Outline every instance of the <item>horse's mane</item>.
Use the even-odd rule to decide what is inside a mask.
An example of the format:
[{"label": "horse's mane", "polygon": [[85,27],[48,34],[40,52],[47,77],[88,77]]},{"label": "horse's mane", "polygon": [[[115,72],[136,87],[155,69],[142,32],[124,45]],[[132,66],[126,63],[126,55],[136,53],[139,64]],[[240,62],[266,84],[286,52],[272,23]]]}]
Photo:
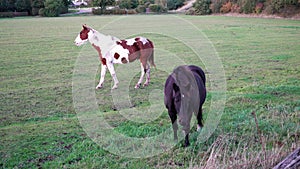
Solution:
[{"label": "horse's mane", "polygon": [[91,30],[95,33],[95,34],[97,37],[101,37],[106,39],[109,40],[114,41],[115,42],[120,40],[120,39],[114,36],[108,35],[103,34],[94,29]]},{"label": "horse's mane", "polygon": [[101,50],[108,50],[115,45],[116,45],[117,40],[118,41],[120,41],[120,39],[116,37],[110,35],[106,35],[101,33],[94,29],[91,30],[94,32],[95,38],[94,36],[95,44],[98,46],[100,46]]}]

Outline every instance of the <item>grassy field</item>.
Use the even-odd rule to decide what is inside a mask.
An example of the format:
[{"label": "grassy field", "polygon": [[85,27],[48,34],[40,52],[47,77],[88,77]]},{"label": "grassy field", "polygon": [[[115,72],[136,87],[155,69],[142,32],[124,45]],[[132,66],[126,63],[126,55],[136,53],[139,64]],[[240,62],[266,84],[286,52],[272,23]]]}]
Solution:
[{"label": "grassy field", "polygon": [[[140,16],[96,16],[49,18],[22,18],[0,19],[0,128],[0,168],[189,168],[270,168],[280,161],[290,152],[300,145],[300,55],[300,22],[296,20],[226,17],[220,16],[142,15]],[[77,70],[87,70],[86,81],[96,85],[99,77],[97,53],[90,46],[76,47],[73,42],[81,28],[81,24],[87,24],[104,33],[124,38],[139,35],[146,36],[154,42],[156,49],[155,58],[157,69],[152,71],[152,80],[149,87],[138,90],[132,89],[139,76],[139,62],[131,64],[133,70],[137,70],[130,79],[120,80],[120,84],[129,85],[129,90],[122,94],[122,87],[116,91],[110,92],[111,76],[107,74],[104,88],[96,91],[89,89],[93,93],[97,103],[97,113],[88,112],[87,115],[99,115],[114,129],[109,132],[117,133],[133,138],[145,138],[158,135],[171,127],[166,109],[158,108],[159,112],[150,112],[155,119],[139,122],[133,120],[136,112],[140,115],[146,114],[149,107],[157,100],[162,107],[162,93],[165,80],[170,71],[178,64],[194,64],[204,67],[208,76],[208,97],[204,107],[204,125],[209,126],[210,112],[218,88],[214,86],[217,81],[211,69],[224,71],[226,82],[226,101],[225,108],[217,127],[209,138],[202,142],[197,142],[198,134],[193,130],[190,147],[184,148],[179,144],[154,156],[142,158],[131,158],[127,154],[135,150],[129,149],[123,154],[112,151],[93,137],[86,129],[76,108],[79,103],[73,103],[78,81],[74,80]],[[115,106],[115,92],[121,92],[120,98],[128,97],[132,105]],[[127,65],[117,66],[117,75],[121,79],[122,70],[126,70]],[[83,102],[90,99],[87,94],[86,99],[78,100]],[[221,65],[215,65],[220,57]],[[97,73],[96,77],[88,72]],[[126,146],[131,143],[119,143]]]}]

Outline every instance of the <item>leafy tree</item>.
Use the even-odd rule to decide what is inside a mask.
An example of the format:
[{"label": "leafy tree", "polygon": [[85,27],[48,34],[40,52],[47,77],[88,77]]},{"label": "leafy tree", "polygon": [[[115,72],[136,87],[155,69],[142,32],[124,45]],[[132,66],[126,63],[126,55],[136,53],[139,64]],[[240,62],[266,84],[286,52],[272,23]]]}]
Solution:
[{"label": "leafy tree", "polygon": [[195,9],[195,14],[200,15],[206,15],[211,13],[210,4],[211,4],[211,0],[196,0],[196,1],[193,5],[193,6]]},{"label": "leafy tree", "polygon": [[150,4],[154,4],[155,2],[155,0],[144,0],[143,3],[144,1],[144,5],[147,9],[148,8]]},{"label": "leafy tree", "polygon": [[0,0],[0,12],[4,12],[8,10],[8,4],[7,0]]},{"label": "leafy tree", "polygon": [[103,13],[106,9],[107,6],[112,5],[115,3],[115,0],[93,0],[92,3],[93,1],[93,6],[96,6],[100,7],[101,13]]},{"label": "leafy tree", "polygon": [[17,0],[15,4],[17,11],[23,11],[21,12],[27,11],[30,15],[31,13],[31,1],[29,0]]},{"label": "leafy tree", "polygon": [[16,4],[15,6],[16,0],[7,0],[8,4],[8,10],[11,11],[15,11],[16,9]]},{"label": "leafy tree", "polygon": [[44,6],[44,0],[33,0],[32,3],[32,7],[35,8],[43,8]]},{"label": "leafy tree", "polygon": [[248,14],[253,12],[255,7],[256,2],[252,0],[239,0],[238,3],[242,10],[242,12]]},{"label": "leafy tree", "polygon": [[32,5],[32,15],[38,15],[40,9],[43,8],[44,8],[44,0],[33,0],[32,3],[31,7]]},{"label": "leafy tree", "polygon": [[278,13],[280,10],[281,9],[287,6],[291,5],[298,6],[300,5],[300,1],[298,0],[272,0],[270,4],[271,10],[272,8],[272,13]]},{"label": "leafy tree", "polygon": [[166,10],[162,5],[156,4],[150,4],[149,7],[152,12],[163,13],[161,12],[166,12]]},{"label": "leafy tree", "polygon": [[59,16],[59,15],[62,11],[65,6],[64,5],[63,1],[61,0],[46,0],[44,4],[45,8],[42,8],[39,12],[40,15],[50,17],[55,17]]},{"label": "leafy tree", "polygon": [[166,7],[167,5],[167,0],[155,0],[155,4],[157,4],[161,6]]},{"label": "leafy tree", "polygon": [[137,7],[139,4],[138,0],[120,0],[119,3],[119,7],[123,9],[133,9],[137,8]]},{"label": "leafy tree", "polygon": [[146,3],[154,4],[155,2],[155,0],[145,0],[145,4]]},{"label": "leafy tree", "polygon": [[[212,2],[211,9],[213,13],[220,13],[220,9],[222,8],[223,4],[224,4],[228,1],[226,0],[212,0]],[[233,3],[235,2],[233,1],[232,1]]]},{"label": "leafy tree", "polygon": [[167,8],[170,10],[176,9],[184,5],[184,0],[167,0]]}]

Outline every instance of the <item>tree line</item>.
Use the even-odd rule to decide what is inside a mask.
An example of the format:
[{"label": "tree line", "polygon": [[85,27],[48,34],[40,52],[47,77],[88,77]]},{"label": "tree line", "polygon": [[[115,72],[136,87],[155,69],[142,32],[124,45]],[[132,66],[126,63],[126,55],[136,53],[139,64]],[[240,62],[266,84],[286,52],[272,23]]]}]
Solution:
[{"label": "tree line", "polygon": [[193,4],[193,8],[192,8],[187,12],[188,14],[197,15],[205,15],[213,13],[242,13],[249,14],[253,13],[258,14],[262,13],[269,14],[282,14],[284,15],[289,13],[293,14],[298,13],[300,13],[300,0],[198,0]]},{"label": "tree line", "polygon": [[[215,13],[243,13],[247,14],[252,13],[264,13],[268,14],[285,13],[291,13],[300,12],[300,0],[196,0],[192,8],[188,10],[186,14],[197,15],[205,15]],[[128,14],[143,13],[149,11],[159,13],[166,12],[170,10],[174,10],[184,5],[186,0],[86,0],[90,7],[96,7],[93,11],[94,14]],[[59,14],[68,12],[68,8],[72,1],[70,0],[0,0],[0,12],[16,11],[21,12],[28,12],[29,15],[54,16],[59,16]],[[107,9],[109,5],[115,7],[111,9]]]},{"label": "tree line", "polygon": [[[59,14],[68,12],[68,6],[72,4],[72,0],[0,0],[0,12],[28,12],[29,15],[53,16],[59,16]],[[90,7],[98,7],[100,14],[105,14],[106,8],[108,6],[113,6],[118,7],[118,9],[134,10],[139,13],[140,12],[146,12],[146,9],[149,8],[154,12],[165,12],[169,10],[175,9],[183,5],[185,0],[86,0]]]},{"label": "tree line", "polygon": [[21,12],[28,12],[29,15],[53,16],[57,16],[62,13],[67,13],[70,2],[69,0],[0,0],[0,12],[16,12],[14,11]]}]

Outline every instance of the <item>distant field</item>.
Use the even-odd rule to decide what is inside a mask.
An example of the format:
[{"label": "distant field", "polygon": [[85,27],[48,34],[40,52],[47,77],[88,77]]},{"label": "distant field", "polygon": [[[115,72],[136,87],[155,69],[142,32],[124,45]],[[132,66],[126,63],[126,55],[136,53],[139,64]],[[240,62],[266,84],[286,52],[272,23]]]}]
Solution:
[{"label": "distant field", "polygon": [[[243,18],[216,16],[152,15],[140,15],[136,16],[95,16],[48,18],[22,18],[0,19],[0,160],[0,168],[189,168],[270,168],[279,162],[290,152],[300,145],[300,22],[295,20],[275,19]],[[97,77],[87,78],[97,84],[99,75],[97,54],[89,44],[84,47],[76,47],[73,42],[83,24],[87,24],[104,33],[123,38],[142,35],[152,40],[156,46],[155,61],[158,69],[152,69],[152,81],[148,88],[137,90],[132,89],[139,76],[139,62],[132,63],[130,69],[137,70],[131,79],[119,81],[125,85],[128,81],[129,89],[127,95],[120,95],[120,99],[128,96],[132,106],[115,107],[114,93],[110,90],[111,76],[107,73],[104,89],[94,91],[99,111],[97,115],[101,116],[113,127],[112,131],[133,138],[144,138],[156,136],[171,127],[166,109],[152,114],[158,115],[157,119],[139,122],[131,120],[120,114],[136,109],[140,114],[146,113],[152,102],[157,100],[162,105],[162,92],[166,77],[177,64],[193,64],[201,66],[206,70],[208,81],[208,97],[204,106],[204,125],[209,126],[206,122],[212,117],[208,114],[217,93],[215,74],[212,70],[224,71],[226,83],[226,101],[225,108],[217,127],[209,138],[203,142],[197,142],[197,134],[194,126],[191,138],[191,146],[185,149],[179,143],[171,149],[149,158],[131,158],[123,154],[111,153],[107,147],[97,144],[89,137],[75,108],[79,103],[73,103],[75,88],[74,75],[79,65],[90,64],[90,67],[80,67],[85,70],[97,70]],[[117,65],[116,69],[120,79],[122,74],[127,65]],[[257,118],[257,125],[252,114],[254,112]],[[218,57],[222,64],[218,66]],[[119,143],[126,146],[131,143]],[[154,97],[153,93],[157,93],[158,98]]]}]

